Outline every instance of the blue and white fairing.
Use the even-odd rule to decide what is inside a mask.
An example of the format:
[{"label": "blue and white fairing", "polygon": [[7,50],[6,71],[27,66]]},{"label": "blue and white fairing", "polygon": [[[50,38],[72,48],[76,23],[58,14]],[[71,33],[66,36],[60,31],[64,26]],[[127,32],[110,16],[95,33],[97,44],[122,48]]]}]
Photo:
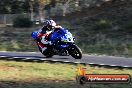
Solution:
[{"label": "blue and white fairing", "polygon": [[65,30],[65,34],[61,37],[61,41],[64,42],[69,42],[73,43],[74,42],[72,34],[67,30]]},{"label": "blue and white fairing", "polygon": [[[72,35],[69,31],[64,29],[65,28],[61,28],[61,29],[52,33],[50,37],[50,41],[58,48],[64,49],[62,48],[67,48],[69,45],[74,43],[74,39]],[[58,44],[58,42],[59,42],[59,43]]]}]

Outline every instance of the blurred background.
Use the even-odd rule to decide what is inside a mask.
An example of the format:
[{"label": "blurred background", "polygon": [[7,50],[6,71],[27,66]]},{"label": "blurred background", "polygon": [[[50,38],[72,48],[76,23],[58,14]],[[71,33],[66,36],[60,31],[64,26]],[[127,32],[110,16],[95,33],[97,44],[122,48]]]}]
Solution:
[{"label": "blurred background", "polygon": [[82,49],[83,53],[92,54],[104,54],[109,55],[128,56],[132,56],[132,5],[132,1],[130,0],[0,0],[0,50],[3,51],[34,51],[34,52],[38,51],[37,47],[34,42],[30,35],[32,31],[39,29],[43,24],[43,21],[47,19],[52,19],[56,21],[57,23],[65,28],[69,29],[75,37],[76,38],[76,42],[79,46]]}]

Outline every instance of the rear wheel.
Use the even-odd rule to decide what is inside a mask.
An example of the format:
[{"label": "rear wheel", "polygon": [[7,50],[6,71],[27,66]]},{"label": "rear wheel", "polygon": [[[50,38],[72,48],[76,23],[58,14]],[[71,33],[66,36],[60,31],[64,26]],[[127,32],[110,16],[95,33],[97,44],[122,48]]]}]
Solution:
[{"label": "rear wheel", "polygon": [[70,48],[69,53],[73,58],[77,59],[81,59],[82,57],[82,52],[80,48],[76,45],[72,45]]},{"label": "rear wheel", "polygon": [[42,54],[48,58],[51,58],[54,54],[52,51],[47,49],[48,50],[45,50]]},{"label": "rear wheel", "polygon": [[38,45],[39,50],[42,54],[48,58],[50,58],[54,55],[53,50],[49,48],[47,49],[43,52],[42,51],[40,47]]}]

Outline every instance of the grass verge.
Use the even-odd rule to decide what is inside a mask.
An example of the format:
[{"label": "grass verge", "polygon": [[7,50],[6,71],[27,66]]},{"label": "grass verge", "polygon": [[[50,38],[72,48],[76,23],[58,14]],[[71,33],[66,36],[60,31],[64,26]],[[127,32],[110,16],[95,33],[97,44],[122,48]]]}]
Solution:
[{"label": "grass verge", "polygon": [[[75,65],[68,64],[54,63],[44,63],[28,62],[24,62],[8,61],[0,60],[0,88],[131,88],[132,84],[131,83],[129,84],[92,84],[78,85],[75,80],[77,66]],[[132,70],[130,69],[108,68],[91,66],[87,65],[82,65],[87,69],[87,73],[92,74],[130,74],[132,77]]]}]

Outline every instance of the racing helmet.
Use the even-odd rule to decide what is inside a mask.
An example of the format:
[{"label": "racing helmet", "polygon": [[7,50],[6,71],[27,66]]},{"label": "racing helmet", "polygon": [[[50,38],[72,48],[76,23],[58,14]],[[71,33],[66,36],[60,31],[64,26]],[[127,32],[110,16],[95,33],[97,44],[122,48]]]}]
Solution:
[{"label": "racing helmet", "polygon": [[48,32],[49,31],[53,30],[56,25],[56,22],[52,20],[46,20],[44,23],[44,24],[47,28]]},{"label": "racing helmet", "polygon": [[39,32],[35,31],[31,33],[31,35],[33,39],[37,39],[38,37],[38,33]]},{"label": "racing helmet", "polygon": [[46,21],[46,26],[52,26],[52,27],[56,26],[56,22],[53,20],[46,20],[45,23]]}]

